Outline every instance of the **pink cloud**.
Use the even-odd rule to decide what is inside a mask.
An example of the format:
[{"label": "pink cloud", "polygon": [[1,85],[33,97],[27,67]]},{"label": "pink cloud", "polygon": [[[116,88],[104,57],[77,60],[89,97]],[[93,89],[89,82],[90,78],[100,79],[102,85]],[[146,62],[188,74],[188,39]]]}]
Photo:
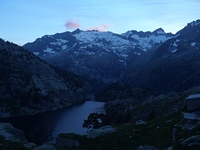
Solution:
[{"label": "pink cloud", "polygon": [[102,26],[104,29],[108,29],[109,27],[110,26],[106,24],[102,24]]},{"label": "pink cloud", "polygon": [[100,32],[105,32],[107,28],[108,30],[109,26],[110,25],[104,24],[103,24],[99,27],[97,26],[86,29],[87,30],[96,30]]},{"label": "pink cloud", "polygon": [[65,27],[68,29],[76,29],[80,27],[80,25],[79,21],[70,20],[66,22]]}]

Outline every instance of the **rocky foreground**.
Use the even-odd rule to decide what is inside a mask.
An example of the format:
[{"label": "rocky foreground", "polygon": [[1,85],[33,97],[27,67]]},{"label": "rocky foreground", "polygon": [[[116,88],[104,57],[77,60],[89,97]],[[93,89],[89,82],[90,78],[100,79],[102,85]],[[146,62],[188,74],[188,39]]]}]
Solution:
[{"label": "rocky foreground", "polygon": [[[192,149],[196,150],[200,148],[200,116],[199,112],[200,108],[200,88],[196,87],[182,93],[177,93],[166,95],[160,95],[142,102],[142,104],[134,107],[130,102],[121,100],[110,102],[110,107],[107,109],[105,104],[106,115],[109,119],[111,125],[104,126],[97,129],[93,129],[88,135],[60,134],[53,143],[38,146],[38,145],[28,142],[25,137],[22,131],[16,129],[9,124],[0,124],[0,148],[5,149],[32,149],[36,150],[43,149],[60,149],[64,150],[71,149],[83,149],[88,150],[97,149],[112,150],[116,149],[125,150],[133,149],[142,150],[163,150],[161,149],[170,150],[187,150]],[[119,118],[116,117],[124,117],[129,120],[122,120],[119,123]],[[126,116],[128,113],[126,107],[131,108],[128,115],[130,118]],[[109,114],[112,112],[107,110],[111,108],[113,114]],[[154,110],[154,114],[148,110]],[[117,111],[114,111],[114,107]],[[113,117],[115,113],[115,117]]]}]

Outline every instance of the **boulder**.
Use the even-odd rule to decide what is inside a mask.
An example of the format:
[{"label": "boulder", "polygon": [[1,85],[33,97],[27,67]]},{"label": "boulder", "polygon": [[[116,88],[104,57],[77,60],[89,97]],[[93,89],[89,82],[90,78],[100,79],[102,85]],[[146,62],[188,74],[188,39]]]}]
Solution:
[{"label": "boulder", "polygon": [[32,150],[56,150],[56,148],[52,145],[42,145],[40,146],[36,147]]},{"label": "boulder", "polygon": [[173,150],[173,147],[171,145],[170,147],[163,149],[166,150]]},{"label": "boulder", "polygon": [[71,147],[79,147],[80,145],[80,143],[76,140],[64,138],[57,136],[56,139],[56,146],[58,147],[62,147],[66,146]]},{"label": "boulder", "polygon": [[194,94],[189,96],[184,100],[186,101],[187,109],[187,110],[192,111],[197,111],[195,110],[200,109],[200,94]]},{"label": "boulder", "polygon": [[102,136],[108,133],[115,132],[116,130],[116,128],[111,127],[113,126],[108,125],[103,127],[102,127],[98,129],[93,130],[88,133],[87,138],[98,138],[96,137]]},{"label": "boulder", "polygon": [[181,143],[184,147],[198,146],[200,146],[200,135],[196,135],[192,136],[188,138]]},{"label": "boulder", "polygon": [[152,146],[140,146],[136,149],[139,150],[158,150],[158,149]]},{"label": "boulder", "polygon": [[186,131],[190,131],[194,129],[195,127],[196,129],[196,125],[192,124],[188,124],[190,123],[184,125],[183,124],[182,129]]},{"label": "boulder", "polygon": [[194,113],[189,113],[183,112],[183,116],[185,119],[194,120],[200,120],[200,114],[198,113],[196,113],[192,112]]},{"label": "boulder", "polygon": [[138,125],[147,125],[147,123],[146,122],[142,120],[138,120],[138,122],[137,120],[135,124]]},{"label": "boulder", "polygon": [[10,123],[0,123],[0,135],[6,139],[7,140],[12,142],[16,142],[27,143],[27,140],[24,134],[24,132],[18,129],[13,127]]},{"label": "boulder", "polygon": [[31,148],[36,147],[38,146],[34,143],[26,143],[25,142],[24,147],[28,149],[33,149]]}]

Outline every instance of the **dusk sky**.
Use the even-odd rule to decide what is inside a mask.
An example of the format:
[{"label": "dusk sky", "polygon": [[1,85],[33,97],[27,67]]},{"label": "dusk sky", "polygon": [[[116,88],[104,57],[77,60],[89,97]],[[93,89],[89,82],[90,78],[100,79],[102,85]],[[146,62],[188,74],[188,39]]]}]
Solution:
[{"label": "dusk sky", "polygon": [[93,29],[101,31],[110,31],[116,33],[123,33],[129,30],[146,31],[153,31],[158,28],[161,27],[167,32],[175,33],[188,24],[186,23],[200,19],[200,0],[0,0],[0,38],[10,41],[17,44],[22,45],[28,42],[32,42],[36,39],[44,35],[49,35],[68,31],[72,31],[79,27],[82,30],[91,30]]}]

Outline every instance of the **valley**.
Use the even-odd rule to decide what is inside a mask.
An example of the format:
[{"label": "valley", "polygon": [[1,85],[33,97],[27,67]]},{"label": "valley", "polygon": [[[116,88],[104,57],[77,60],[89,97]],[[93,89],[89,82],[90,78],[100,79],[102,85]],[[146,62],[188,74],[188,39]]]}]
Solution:
[{"label": "valley", "polygon": [[[62,134],[56,135],[58,141],[52,144],[46,143],[58,149],[94,149],[95,147],[101,149],[131,149],[131,148],[139,150],[151,148],[152,149],[188,149],[193,148],[199,149],[200,142],[199,137],[199,120],[184,118],[183,112],[190,113],[199,114],[200,108],[188,110],[188,105],[185,100],[188,96],[200,93],[200,19],[187,24],[187,25],[175,34],[167,33],[161,28],[151,32],[137,31],[133,30],[120,34],[109,32],[100,32],[95,30],[85,31],[78,29],[71,32],[57,33],[53,35],[46,35],[24,45],[22,47],[7,41],[0,39],[0,89],[0,118],[2,119],[36,115],[77,106],[88,100],[94,99],[104,104],[105,115],[92,114],[94,118],[88,118],[88,122],[102,125],[103,131],[96,129],[90,136],[96,138],[88,138],[87,135],[77,135],[73,133]],[[6,145],[14,145],[26,149],[34,149],[37,145],[26,147],[23,142],[13,143],[4,139],[4,125],[2,125],[0,137],[0,148]],[[74,120],[75,114],[78,110],[70,117]],[[73,124],[69,126],[65,128],[72,128]],[[64,143],[70,143],[67,145],[61,145]],[[105,120],[100,119],[103,116]],[[103,132],[107,130],[108,134]],[[197,101],[198,106],[200,102]]]}]

